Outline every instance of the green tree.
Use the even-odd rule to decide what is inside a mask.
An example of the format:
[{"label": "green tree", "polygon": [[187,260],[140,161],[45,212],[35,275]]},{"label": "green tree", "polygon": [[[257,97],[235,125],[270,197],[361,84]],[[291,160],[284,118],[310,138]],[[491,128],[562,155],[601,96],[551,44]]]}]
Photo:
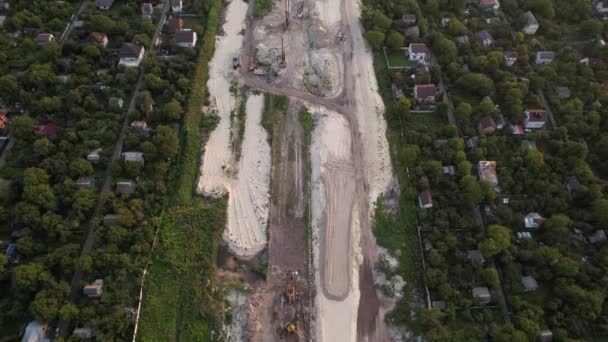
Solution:
[{"label": "green tree", "polygon": [[34,142],[33,147],[35,153],[42,156],[46,156],[53,152],[55,146],[54,145],[48,138],[41,138],[39,139],[38,139]]},{"label": "green tree", "polygon": [[71,320],[77,318],[80,312],[80,311],[76,305],[69,303],[64,305],[63,305],[59,311],[59,317],[64,320]]},{"label": "green tree", "polygon": [[600,224],[605,227],[608,226],[608,199],[596,199],[592,204],[592,213],[594,220]]},{"label": "green tree", "polygon": [[594,38],[599,34],[602,32],[603,27],[603,23],[597,19],[590,18],[590,19],[585,20],[579,24],[580,29],[582,33],[586,36],[590,38]]},{"label": "green tree", "polygon": [[400,48],[404,45],[404,36],[398,32],[393,30],[390,30],[386,38],[386,46],[390,48],[391,49],[396,50]]},{"label": "green tree", "polygon": [[36,290],[43,279],[46,278],[44,269],[40,264],[32,262],[32,263],[25,264],[19,265],[15,267],[12,273],[12,288],[19,291],[24,292],[31,292]]},{"label": "green tree", "polygon": [[456,36],[461,36],[465,34],[466,34],[466,28],[464,24],[459,20],[456,18],[452,18],[449,23],[448,26],[448,31],[451,35]]},{"label": "green tree", "polygon": [[14,121],[12,126],[13,132],[16,138],[21,139],[31,137],[33,131],[34,123],[32,118],[28,116],[18,116]]},{"label": "green tree", "polygon": [[384,33],[379,31],[372,30],[365,33],[365,36],[367,40],[374,50],[375,49],[380,49],[383,45],[385,39],[385,35]]},{"label": "green tree", "polygon": [[495,255],[499,254],[505,250],[510,246],[511,242],[511,232],[509,228],[503,226],[497,225],[491,225],[488,229],[488,237],[482,242],[481,242],[479,247],[483,254],[487,257],[491,257]]},{"label": "green tree", "polygon": [[373,26],[374,30],[378,30],[384,33],[391,27],[392,23],[391,19],[385,15],[385,14],[378,10],[377,9],[374,13],[373,20]]},{"label": "green tree", "polygon": [[483,198],[483,193],[481,187],[479,183],[475,177],[471,175],[466,175],[461,178],[460,182],[460,186],[464,200],[468,203],[474,205],[479,203]]},{"label": "green tree", "polygon": [[82,158],[79,158],[74,160],[69,164],[70,173],[73,177],[90,175],[93,173],[93,169],[92,164],[88,161]]},{"label": "green tree", "polygon": [[465,102],[461,102],[456,109],[455,114],[457,118],[464,121],[468,121],[473,111],[472,107],[469,103]]},{"label": "green tree", "polygon": [[47,323],[53,320],[57,315],[59,308],[59,301],[47,291],[44,290],[37,293],[34,299],[30,304],[30,312],[34,318],[43,322]]},{"label": "green tree", "polygon": [[179,148],[179,142],[176,134],[171,128],[167,126],[159,125],[156,130],[152,140],[161,158],[168,160],[169,159],[173,159],[177,155]]},{"label": "green tree", "polygon": [[485,75],[478,73],[466,73],[457,80],[457,84],[473,94],[480,96],[480,97],[492,95],[494,92],[494,86],[493,82],[490,78]]},{"label": "green tree", "polygon": [[173,100],[163,105],[162,110],[163,113],[166,118],[173,121],[180,120],[183,113],[183,109],[181,105],[178,101]]},{"label": "green tree", "polygon": [[500,282],[500,279],[497,270],[494,268],[487,268],[482,271],[481,276],[481,277],[483,281],[486,285],[494,288],[498,286]]},{"label": "green tree", "polygon": [[7,74],[0,77],[0,93],[4,94],[8,98],[16,99],[18,97],[21,87],[17,79],[13,75]]}]

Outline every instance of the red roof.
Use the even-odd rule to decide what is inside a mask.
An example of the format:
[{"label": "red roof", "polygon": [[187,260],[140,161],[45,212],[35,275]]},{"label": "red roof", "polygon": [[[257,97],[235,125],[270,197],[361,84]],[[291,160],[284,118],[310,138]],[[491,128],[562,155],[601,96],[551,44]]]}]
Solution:
[{"label": "red roof", "polygon": [[479,129],[482,130],[491,129],[489,128],[495,129],[496,127],[496,123],[494,119],[490,116],[484,116],[479,119]]},{"label": "red roof", "polygon": [[428,49],[426,45],[423,43],[411,43],[410,46],[411,52],[414,53],[428,53]]},{"label": "red roof", "polygon": [[419,198],[419,199],[421,206],[432,205],[432,195],[430,191],[424,191],[420,193]]},{"label": "red roof", "polygon": [[415,92],[416,98],[427,98],[432,96],[436,96],[436,86],[433,84],[418,84],[420,85],[415,85]]},{"label": "red roof", "polygon": [[546,122],[547,118],[547,115],[545,110],[541,109],[529,109],[525,112],[528,114],[527,117],[528,121],[533,122]]},{"label": "red roof", "polygon": [[48,124],[38,126],[36,130],[35,131],[36,134],[50,136],[48,135],[52,135],[56,133],[58,126],[54,123],[46,123]]},{"label": "red roof", "polygon": [[481,0],[481,3],[483,7],[491,7],[495,5],[499,5],[498,0]]},{"label": "red roof", "polygon": [[0,109],[0,128],[6,128],[9,124],[9,122],[5,112],[4,111]]},{"label": "red roof", "polygon": [[182,29],[184,23],[182,18],[174,17],[172,17],[167,20],[166,24],[169,29],[173,31],[177,31]]}]

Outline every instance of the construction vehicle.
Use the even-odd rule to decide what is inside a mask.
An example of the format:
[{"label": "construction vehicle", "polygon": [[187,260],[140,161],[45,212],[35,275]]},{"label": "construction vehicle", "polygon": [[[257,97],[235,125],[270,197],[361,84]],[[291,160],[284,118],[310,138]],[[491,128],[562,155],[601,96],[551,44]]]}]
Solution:
[{"label": "construction vehicle", "polygon": [[284,46],[283,41],[283,37],[281,34],[281,59],[279,63],[279,67],[283,69],[286,68],[286,60]]},{"label": "construction vehicle", "polygon": [[288,29],[289,27],[289,0],[284,0],[285,8],[285,29]]},{"label": "construction vehicle", "polygon": [[297,334],[299,335],[298,329],[295,321],[291,322],[289,322],[285,324],[285,331],[289,334]]},{"label": "construction vehicle", "polygon": [[238,69],[236,68],[240,67],[240,64],[239,59],[237,55],[233,55],[232,59],[233,69]]}]

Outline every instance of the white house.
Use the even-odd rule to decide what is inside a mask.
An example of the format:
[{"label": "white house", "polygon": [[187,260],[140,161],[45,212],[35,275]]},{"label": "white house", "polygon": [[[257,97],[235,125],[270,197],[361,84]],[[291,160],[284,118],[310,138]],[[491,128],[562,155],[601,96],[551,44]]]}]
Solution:
[{"label": "white house", "polygon": [[526,24],[523,29],[523,33],[527,34],[528,35],[534,35],[538,29],[539,28],[539,24],[533,13],[529,11],[524,14],[526,18]]},{"label": "white house", "polygon": [[505,61],[505,65],[511,67],[509,66],[513,66],[516,62],[518,57],[517,52],[511,51],[505,51],[503,54]]},{"label": "white house", "polygon": [[181,13],[183,9],[183,5],[182,0],[171,0],[171,4],[172,12],[175,13]]},{"label": "white house", "polygon": [[487,47],[492,46],[493,42],[494,42],[492,37],[488,31],[484,30],[481,31],[477,33],[478,36],[483,45],[483,46]]},{"label": "white house", "polygon": [[145,48],[139,44],[133,43],[126,43],[119,49],[119,64],[128,67],[138,67],[145,55]]},{"label": "white house", "polygon": [[551,51],[540,51],[536,53],[535,64],[539,65],[544,64],[549,64],[553,61],[555,57],[555,53]]},{"label": "white house", "polygon": [[408,47],[409,59],[411,61],[425,62],[427,58],[428,53],[428,49],[426,45],[423,43],[411,43]]},{"label": "white house", "polygon": [[543,128],[547,120],[547,114],[545,110],[541,109],[527,109],[524,113],[524,127],[527,129],[539,129]]},{"label": "white house", "polygon": [[545,220],[539,213],[535,212],[531,212],[525,216],[524,221],[525,228],[531,228],[529,229],[539,228]]}]

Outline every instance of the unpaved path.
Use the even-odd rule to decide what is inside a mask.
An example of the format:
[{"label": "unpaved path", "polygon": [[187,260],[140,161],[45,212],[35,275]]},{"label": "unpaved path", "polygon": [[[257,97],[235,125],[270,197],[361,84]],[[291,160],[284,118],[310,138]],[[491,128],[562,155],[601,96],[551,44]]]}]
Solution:
[{"label": "unpaved path", "polygon": [[237,55],[243,41],[242,30],[247,11],[247,4],[241,0],[232,0],[226,9],[226,21],[223,27],[225,35],[218,37],[213,58],[210,63],[208,87],[211,101],[210,112],[221,117],[218,126],[211,134],[205,148],[197,191],[203,195],[218,197],[229,193],[227,228],[224,231],[224,239],[235,254],[242,257],[252,257],[264,249],[267,243],[266,228],[268,220],[270,163],[270,148],[266,139],[266,133],[260,124],[263,102],[262,95],[250,95],[246,103],[247,116],[240,160],[236,160],[232,151],[233,141],[238,133],[230,121],[231,111],[238,111],[236,98],[231,92],[231,84],[235,79],[235,72],[232,67],[232,56]]}]

